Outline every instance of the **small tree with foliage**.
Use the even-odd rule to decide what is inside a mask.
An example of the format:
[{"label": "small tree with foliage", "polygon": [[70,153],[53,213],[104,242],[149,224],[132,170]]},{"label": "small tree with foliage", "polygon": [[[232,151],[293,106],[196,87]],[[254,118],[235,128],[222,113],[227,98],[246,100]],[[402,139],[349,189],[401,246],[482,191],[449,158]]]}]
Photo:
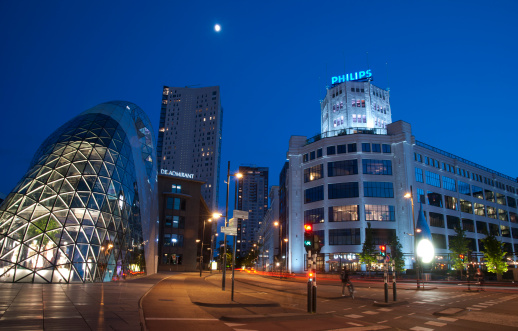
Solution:
[{"label": "small tree with foliage", "polygon": [[365,238],[359,260],[360,262],[368,265],[369,278],[370,274],[371,264],[377,262],[376,255],[376,250],[373,238],[372,230],[370,222],[367,222],[368,227],[366,228]]},{"label": "small tree with foliage", "polygon": [[483,244],[484,248],[484,258],[486,262],[487,272],[496,273],[498,278],[509,269],[504,259],[506,253],[501,242],[497,239],[494,233],[492,233],[485,236],[487,237],[481,240]]},{"label": "small tree with foliage", "polygon": [[397,272],[401,272],[405,270],[404,265],[405,267],[405,263],[403,257],[402,246],[396,234],[394,233],[390,240],[391,252],[391,258],[393,259],[395,266],[395,268]]},{"label": "small tree with foliage", "polygon": [[465,231],[458,223],[454,229],[456,234],[450,238],[449,243],[449,248],[453,256],[450,256],[450,261],[452,264],[454,269],[461,272],[462,277],[462,270],[464,270],[465,266],[464,262],[461,260],[460,255],[464,255],[466,259],[469,245],[469,241],[466,237]]}]

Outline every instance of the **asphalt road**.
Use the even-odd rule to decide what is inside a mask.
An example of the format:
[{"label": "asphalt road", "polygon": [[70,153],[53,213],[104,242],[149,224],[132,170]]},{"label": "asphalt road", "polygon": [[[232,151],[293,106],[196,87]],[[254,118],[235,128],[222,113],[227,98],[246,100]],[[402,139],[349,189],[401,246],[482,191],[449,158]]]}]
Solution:
[{"label": "asphalt road", "polygon": [[518,329],[518,291],[516,287],[486,287],[484,291],[467,292],[467,286],[452,284],[427,284],[424,290],[416,290],[416,283],[399,283],[397,292],[398,298],[397,304],[392,303],[392,288],[389,289],[389,306],[384,306],[383,283],[355,280],[355,298],[342,297],[340,282],[336,280],[322,280],[318,282],[317,314],[311,314],[306,312],[306,285],[303,279],[281,279],[240,272],[236,274],[234,302],[230,300],[231,281],[227,278],[226,291],[221,291],[221,274],[205,275],[201,278],[195,274],[175,274],[155,286],[143,300],[143,305],[147,329],[152,330],[264,330],[268,331],[285,330],[338,330],[342,329],[363,330],[397,329],[410,330],[488,330],[496,328],[500,331]]}]

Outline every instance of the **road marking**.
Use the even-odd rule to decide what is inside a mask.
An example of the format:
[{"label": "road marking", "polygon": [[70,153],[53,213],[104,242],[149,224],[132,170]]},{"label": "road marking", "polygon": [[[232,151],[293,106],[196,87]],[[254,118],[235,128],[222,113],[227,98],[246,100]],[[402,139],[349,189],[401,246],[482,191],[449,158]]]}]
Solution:
[{"label": "road marking", "polygon": [[363,306],[359,306],[358,308],[362,308],[366,306],[367,305],[361,305]]},{"label": "road marking", "polygon": [[379,324],[384,323],[389,321],[387,320],[383,320],[385,321],[376,322]]},{"label": "road marking", "polygon": [[454,322],[458,320],[459,319],[447,317],[440,317],[437,319],[442,320],[448,322]]},{"label": "road marking", "polygon": [[353,308],[351,308],[346,308],[343,310],[349,310]]},{"label": "road marking", "polygon": [[409,315],[414,315],[415,313],[416,312],[412,313],[407,314]]},{"label": "road marking", "polygon": [[225,323],[227,326],[232,327],[245,325],[246,324],[231,323]]},{"label": "road marking", "polygon": [[478,311],[482,309],[479,308],[469,307],[466,309],[471,310],[477,310]]},{"label": "road marking", "polygon": [[394,309],[384,308],[379,308],[378,311],[382,311],[387,312],[391,311]]},{"label": "road marking", "polygon": [[418,301],[416,301],[412,303],[422,304],[425,304],[427,302]]},{"label": "road marking", "polygon": [[434,329],[427,328],[416,326],[414,327],[409,329],[409,330],[418,331],[433,331]]},{"label": "road marking", "polygon": [[365,316],[361,315],[351,314],[349,315],[344,315],[345,317],[354,318],[361,318]]},{"label": "road marking", "polygon": [[146,318],[146,320],[172,320],[187,321],[191,321],[189,320],[196,321],[217,321],[220,319],[208,318],[157,318],[149,317],[151,318]]},{"label": "road marking", "polygon": [[473,305],[473,307],[480,308],[487,308],[487,306],[479,304],[475,305]]},{"label": "road marking", "polygon": [[364,311],[363,314],[372,315],[378,314],[380,312],[370,311]]},{"label": "road marking", "polygon": [[346,322],[349,324],[355,326],[362,326],[364,325],[356,323],[350,322]]},{"label": "road marking", "polygon": [[398,316],[393,319],[396,319],[403,318],[401,317],[403,316]]},{"label": "road marking", "polygon": [[441,327],[447,325],[447,323],[437,322],[433,321],[429,321],[424,324],[435,326]]},{"label": "road marking", "polygon": [[330,312],[326,312],[329,313],[335,313],[337,311],[328,311]]}]

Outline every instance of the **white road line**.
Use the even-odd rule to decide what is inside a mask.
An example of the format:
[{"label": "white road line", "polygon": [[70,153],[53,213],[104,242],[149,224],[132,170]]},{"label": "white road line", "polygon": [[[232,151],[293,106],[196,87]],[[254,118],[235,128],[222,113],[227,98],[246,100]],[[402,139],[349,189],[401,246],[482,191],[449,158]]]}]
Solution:
[{"label": "white road line", "polygon": [[376,322],[379,324],[388,322],[388,320],[383,320],[385,321]]},{"label": "white road line", "polygon": [[416,312],[412,313],[407,314],[409,315],[414,315],[415,313]]},{"label": "white road line", "polygon": [[370,311],[365,311],[361,313],[364,313],[362,314],[373,315],[377,314],[380,312]]},{"label": "white road line", "polygon": [[480,308],[470,307],[466,308],[469,310],[478,310],[476,311],[482,310]]},{"label": "white road line", "polygon": [[439,317],[438,319],[443,321],[450,322],[454,322],[458,320],[459,319],[447,317]]},{"label": "white road line", "polygon": [[169,320],[186,321],[218,321],[218,319],[208,318],[158,318],[148,317],[150,318],[146,318],[146,320]]},{"label": "white road line", "polygon": [[231,323],[225,323],[227,326],[232,327],[245,325],[246,324]]},{"label": "white road line", "polygon": [[426,328],[418,326],[416,326],[414,327],[409,329],[409,330],[416,331],[432,331],[435,329]]},{"label": "white road line", "polygon": [[393,319],[396,319],[403,318],[401,317],[403,316],[398,316]]},{"label": "white road line", "polygon": [[347,324],[355,326],[364,326],[361,324],[351,322],[347,322]]},{"label": "white road line", "polygon": [[447,323],[437,322],[433,321],[429,321],[424,324],[435,326],[441,327],[447,325]]},{"label": "white road line", "polygon": [[354,318],[362,318],[365,316],[361,315],[351,314],[349,315],[344,315],[345,317]]},{"label": "white road line", "polygon": [[391,311],[394,309],[386,308],[379,308],[378,311],[382,311],[387,312]]}]

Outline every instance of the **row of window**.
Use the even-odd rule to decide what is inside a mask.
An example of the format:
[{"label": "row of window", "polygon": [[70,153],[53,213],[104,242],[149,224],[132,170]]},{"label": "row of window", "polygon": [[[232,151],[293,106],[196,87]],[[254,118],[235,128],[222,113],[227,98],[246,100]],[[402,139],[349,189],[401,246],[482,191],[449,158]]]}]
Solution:
[{"label": "row of window", "polygon": [[[328,213],[329,217],[329,222],[339,222],[360,221],[360,216],[359,205],[347,205],[343,206],[335,206],[329,207]],[[364,208],[366,221],[374,221],[395,222],[395,207],[390,205],[365,205]],[[322,223],[325,221],[324,216],[324,207],[304,211],[304,224],[315,223]]]},{"label": "row of window", "polygon": [[423,163],[430,166],[447,171],[454,174],[470,179],[492,186],[494,186],[502,190],[506,190],[512,193],[516,193],[517,189],[513,187],[483,176],[468,171],[459,167],[454,166],[437,160],[427,156],[422,157],[422,155],[418,153],[414,153],[414,160],[417,162]]},{"label": "row of window", "polygon": [[186,206],[186,200],[181,198],[168,197],[166,201],[166,209],[175,210],[185,210]]},{"label": "row of window", "polygon": [[[358,174],[358,163],[356,159],[352,160],[347,160],[331,162],[327,163],[327,168],[328,177],[333,177],[353,175]],[[390,160],[362,159],[363,174],[380,175],[392,175],[392,163]],[[304,181],[305,183],[323,178],[324,177],[323,164],[319,164],[314,166],[304,169]]]},{"label": "row of window", "polygon": [[[458,189],[459,193],[480,199],[495,202],[501,205],[507,205],[513,208],[517,208],[517,203],[515,198],[508,196],[506,197],[504,194],[490,190],[484,189],[478,186],[473,185],[471,186],[467,183],[458,180]],[[426,170],[426,184],[440,188],[455,192],[457,191],[457,181],[454,179],[446,176],[442,176],[442,186],[440,175]],[[415,178],[416,182],[424,183],[423,170],[416,167],[415,170]]]},{"label": "row of window", "polygon": [[[357,143],[352,143],[350,144],[346,144],[334,146],[327,146],[327,155],[343,154],[350,153],[357,153]],[[372,143],[374,144],[366,143],[362,143],[362,152],[385,153],[391,153],[391,145],[387,144],[380,144]],[[323,156],[322,149],[321,147],[315,151],[312,151],[303,155],[303,162],[307,162]]]},{"label": "row of window", "polygon": [[[352,198],[359,197],[359,182],[349,182],[347,183],[342,183],[328,184],[328,199],[333,199]],[[364,188],[364,197],[394,198],[393,187],[393,182],[363,182]],[[324,185],[322,185],[304,190],[304,202],[309,203],[324,200]]]}]

